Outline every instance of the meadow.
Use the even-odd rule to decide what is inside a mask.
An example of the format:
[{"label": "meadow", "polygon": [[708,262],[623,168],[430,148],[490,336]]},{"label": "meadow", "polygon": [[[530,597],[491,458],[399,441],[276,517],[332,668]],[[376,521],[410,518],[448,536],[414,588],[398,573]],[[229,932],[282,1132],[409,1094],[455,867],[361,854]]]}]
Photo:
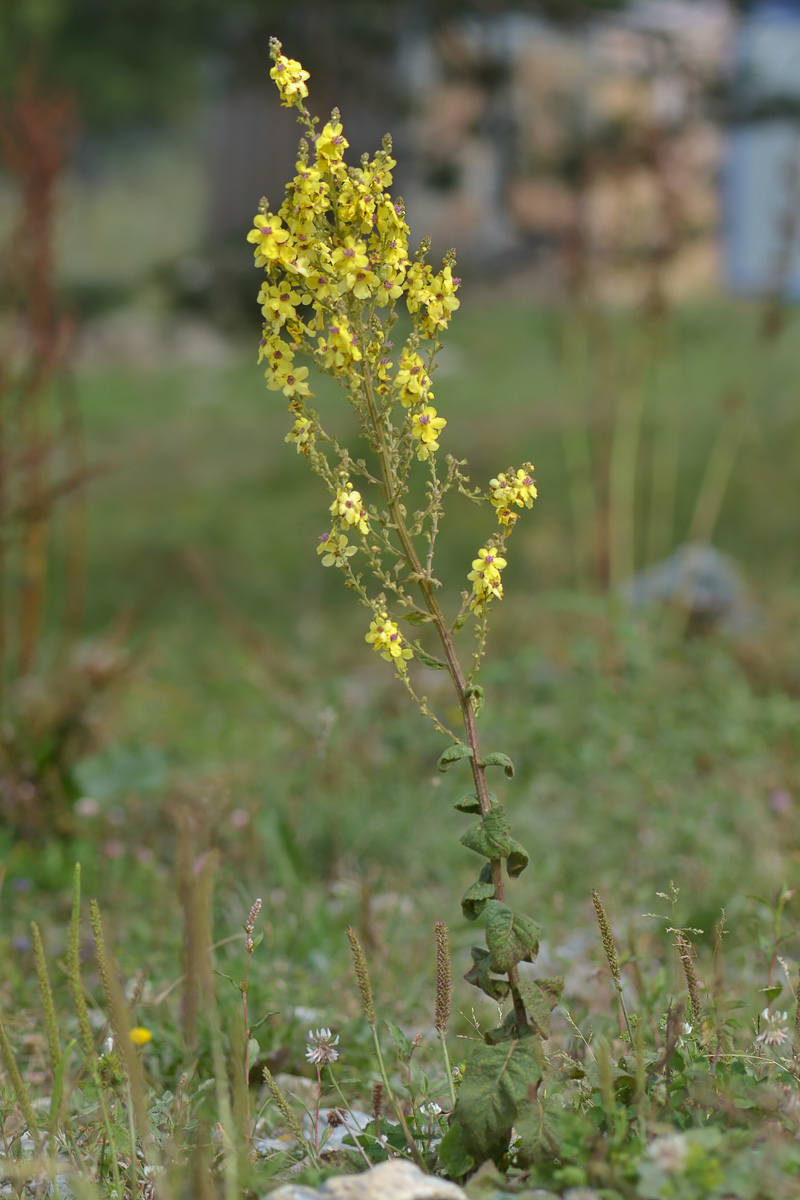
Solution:
[{"label": "meadow", "polygon": [[[471,854],[458,844],[457,785],[435,769],[441,746],[364,640],[364,621],[335,572],[321,570],[315,544],[326,527],[327,499],[284,438],[289,427],[283,400],[265,389],[250,343],[235,338],[217,363],[111,362],[79,365],[77,383],[90,460],[110,466],[88,489],[87,636],[123,647],[127,668],[96,708],[97,748],[75,765],[76,835],[32,845],[4,836],[1,1000],[4,1023],[34,1093],[45,1085],[45,1052],[29,923],[40,925],[66,1037],[74,1019],[62,970],[76,861],[81,862],[83,895],[97,897],[137,1022],[153,1034],[141,1055],[163,1145],[178,1135],[180,1106],[215,1072],[213,1028],[187,1049],[184,971],[199,881],[214,876],[210,916],[224,1061],[239,1053],[245,919],[256,897],[264,900],[246,988],[253,1036],[251,1090],[260,1138],[286,1131],[259,1078],[261,1065],[301,1089],[316,1078],[305,1054],[309,1026],[335,1030],[352,1105],[369,1110],[371,1052],[344,930],[352,925],[367,951],[379,1014],[409,1038],[423,1034],[416,1095],[441,1100],[443,1085],[432,1051],[436,968],[433,922],[448,923],[455,979],[452,1054],[495,1019],[497,1005],[462,982],[471,940],[458,900],[475,873]],[[796,520],[800,361],[793,313],[778,340],[764,341],[754,305],[718,300],[670,311],[655,328],[627,309],[598,315],[599,333],[571,313],[483,284],[468,294],[450,329],[436,379],[437,401],[451,419],[450,448],[481,486],[511,459],[534,461],[540,498],[518,533],[490,634],[481,734],[514,754],[516,779],[502,783],[503,802],[532,858],[513,895],[544,927],[539,968],[566,976],[563,1002],[553,1013],[553,1040],[566,1052],[595,1026],[615,1034],[614,995],[590,896],[596,888],[611,919],[631,1000],[657,1023],[660,1000],[686,992],[671,929],[691,930],[702,978],[725,967],[728,1002],[753,1041],[766,1002],[793,1015],[799,944],[794,889],[800,857],[800,656]],[[685,622],[664,610],[632,613],[619,597],[626,570],[667,554],[695,531],[731,554],[750,583],[760,617],[745,633],[688,635]],[[456,501],[442,529],[439,574],[458,590],[480,537],[471,508]],[[596,1195],[762,1195],[754,1181],[683,1191],[626,1191],[623,1172]],[[249,1168],[248,1195],[261,1195],[286,1166],[273,1141]],[[16,1156],[21,1125],[6,1084],[3,1112],[6,1157]],[[87,945],[83,975],[92,1011],[102,1009],[101,981]],[[414,663],[414,676],[428,696],[441,695],[441,675]],[[190,1195],[200,1176],[169,1175],[171,1195]],[[335,414],[336,388],[320,381],[319,408]],[[560,1195],[569,1177],[537,1180]],[[708,467],[721,459],[717,503]],[[342,436],[352,431],[346,415],[330,418]]]}]

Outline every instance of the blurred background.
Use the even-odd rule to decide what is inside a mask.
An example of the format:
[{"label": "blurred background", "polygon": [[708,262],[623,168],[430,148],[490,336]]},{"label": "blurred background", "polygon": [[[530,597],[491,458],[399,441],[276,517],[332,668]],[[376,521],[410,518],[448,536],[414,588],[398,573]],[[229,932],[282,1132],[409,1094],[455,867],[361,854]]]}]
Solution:
[{"label": "blurred background", "polygon": [[[586,874],[637,896],[680,876],[700,910],[723,901],[740,875],[743,844],[755,882],[777,878],[800,857],[793,805],[799,793],[798,482],[800,353],[793,304],[800,293],[800,2],[706,0],[392,0],[6,0],[0,18],[0,605],[2,850],[8,878],[57,891],[78,855],[95,887],[121,903],[139,878],[152,903],[170,884],[180,845],[222,852],[237,905],[252,881],[285,897],[324,880],[368,913],[372,889],[392,889],[393,871],[436,887],[470,872],[453,837],[451,812],[429,806],[436,749],[421,749],[419,721],[363,641],[364,615],[313,553],[328,504],[284,441],[289,418],[256,367],[259,280],[245,236],[261,195],[278,205],[293,167],[299,131],[269,82],[269,36],[309,70],[311,111],[340,107],[353,161],[391,130],[412,236],[431,235],[434,260],[454,244],[464,287],[435,382],[452,452],[468,458],[476,484],[523,458],[535,462],[541,499],[518,525],[487,671],[487,724],[521,760],[514,810],[542,856],[531,891],[584,905]],[[486,528],[456,504],[442,541],[441,575],[457,594]],[[423,813],[430,851],[404,842],[413,813]],[[438,677],[420,682],[435,697]]]}]

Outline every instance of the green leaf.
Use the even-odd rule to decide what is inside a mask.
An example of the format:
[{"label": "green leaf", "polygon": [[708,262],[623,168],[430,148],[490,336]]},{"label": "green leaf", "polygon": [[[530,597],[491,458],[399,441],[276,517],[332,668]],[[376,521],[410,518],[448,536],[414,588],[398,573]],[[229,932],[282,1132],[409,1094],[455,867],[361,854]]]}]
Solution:
[{"label": "green leaf", "polygon": [[454,805],[455,809],[464,813],[472,814],[479,813],[481,811],[479,802],[475,793],[470,793],[465,796]]},{"label": "green leaf", "polygon": [[465,697],[472,700],[476,719],[480,717],[482,711],[484,700],[484,692],[482,687],[478,685],[469,685],[465,690]]},{"label": "green leaf", "polygon": [[764,994],[768,1004],[770,1004],[779,996],[783,989],[783,985],[779,983],[759,990]]},{"label": "green leaf", "polygon": [[439,771],[444,772],[455,762],[463,758],[473,758],[473,750],[468,746],[463,743],[459,742],[449,747],[440,757],[437,764]]},{"label": "green leaf", "polygon": [[551,1012],[560,1000],[564,984],[563,977],[532,980],[520,978],[518,985],[518,991],[524,1003],[536,1032],[544,1039],[549,1036]]},{"label": "green leaf", "polygon": [[592,1145],[596,1137],[596,1128],[581,1114],[572,1110],[566,1112],[551,1102],[541,1100],[537,1097],[524,1111],[513,1126],[520,1140],[515,1153],[515,1159],[518,1165],[526,1168],[536,1163],[550,1162],[554,1159],[563,1157],[562,1145],[569,1138],[569,1145]]},{"label": "green leaf", "polygon": [[447,670],[447,664],[433,657],[418,647],[414,646],[412,648],[415,656],[423,665],[432,670]]},{"label": "green leaf", "polygon": [[510,846],[507,856],[507,867],[508,875],[512,878],[518,877],[527,866],[529,862],[529,855],[523,846],[515,840],[511,838]]},{"label": "green leaf", "polygon": [[413,626],[421,626],[431,622],[434,619],[428,614],[413,611],[402,615],[401,619],[406,621]]},{"label": "green leaf", "polygon": [[[459,811],[466,813],[480,813],[480,804],[475,792],[468,794],[455,804],[454,808]],[[488,797],[493,805],[497,803],[496,793],[488,792]]]},{"label": "green leaf", "polygon": [[412,1051],[411,1043],[403,1032],[398,1026],[384,1020],[384,1024],[403,1062],[407,1062],[411,1055]]},{"label": "green leaf", "polygon": [[513,778],[515,773],[514,767],[511,759],[503,753],[499,752],[495,752],[488,755],[478,763],[483,768],[490,766],[502,766],[506,775],[509,779]]},{"label": "green leaf", "polygon": [[502,807],[497,804],[482,820],[470,826],[460,839],[462,845],[489,859],[499,859],[508,855],[512,845],[509,826]]},{"label": "green leaf", "polygon": [[520,1030],[518,1026],[515,1011],[512,1009],[507,1012],[500,1025],[489,1030],[484,1033],[484,1041],[490,1045],[498,1045],[502,1042],[507,1042],[517,1040],[521,1037],[532,1037],[533,1031],[527,1024],[524,1030]]},{"label": "green leaf", "polygon": [[470,1058],[460,1088],[451,1126],[460,1128],[461,1133],[452,1135],[452,1141],[464,1157],[471,1156],[476,1164],[492,1158],[496,1163],[507,1151],[509,1136],[518,1114],[528,1101],[529,1094],[542,1077],[541,1057],[533,1038],[503,1042],[498,1045],[477,1044]]},{"label": "green leaf", "polygon": [[487,996],[496,1001],[503,1001],[509,993],[509,984],[506,979],[494,978],[490,975],[490,961],[491,957],[488,950],[480,946],[471,946],[471,953],[474,966],[463,976],[466,981],[482,990]]},{"label": "green leaf", "polygon": [[486,940],[492,958],[491,969],[498,973],[505,974],[521,961],[533,961],[538,953],[540,928],[537,923],[527,916],[515,913],[505,904],[496,900],[489,900],[486,905]]},{"label": "green leaf", "polygon": [[476,1165],[475,1160],[468,1151],[466,1146],[463,1129],[460,1124],[453,1123],[442,1139],[438,1149],[439,1167],[449,1179],[456,1181],[467,1175]]},{"label": "green leaf", "polygon": [[494,884],[491,879],[491,869],[490,864],[485,864],[489,869],[489,880],[483,878],[485,872],[481,871],[481,877],[466,890],[461,900],[462,913],[467,920],[474,921],[482,914],[486,901],[494,897],[495,891]]}]

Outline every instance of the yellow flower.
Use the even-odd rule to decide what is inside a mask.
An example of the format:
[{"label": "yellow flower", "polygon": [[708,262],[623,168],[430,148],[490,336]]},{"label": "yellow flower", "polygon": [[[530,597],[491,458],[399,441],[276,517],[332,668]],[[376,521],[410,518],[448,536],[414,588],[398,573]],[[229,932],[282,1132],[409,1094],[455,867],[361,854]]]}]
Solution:
[{"label": "yellow flower", "polygon": [[312,423],[310,419],[301,415],[296,415],[294,426],[284,439],[286,443],[295,443],[298,454],[303,452],[308,458],[309,452],[315,441],[315,436]]},{"label": "yellow flower", "polygon": [[299,396],[306,397],[312,395],[308,386],[305,381],[309,372],[307,367],[292,368],[291,373],[287,374],[283,388],[284,395],[291,398]]},{"label": "yellow flower", "polygon": [[277,84],[281,97],[282,107],[293,107],[298,99],[302,100],[308,96],[308,89],[305,82],[309,77],[309,73],[303,69],[298,61],[280,55],[276,58],[274,67],[270,70],[270,76]]},{"label": "yellow flower", "polygon": [[256,266],[267,265],[281,258],[281,249],[290,239],[289,230],[284,228],[280,217],[268,213],[264,214],[259,213],[254,217],[253,226],[247,236],[248,241],[256,244],[255,257]]},{"label": "yellow flower", "polygon": [[429,457],[430,452],[439,449],[437,438],[439,433],[445,426],[447,422],[444,418],[438,417],[436,409],[431,406],[427,406],[412,416],[412,433],[419,443],[417,454],[418,458],[423,461]]},{"label": "yellow flower", "polygon": [[402,285],[403,277],[402,272],[398,271],[390,274],[381,280],[377,292],[377,301],[380,307],[398,299],[402,294],[403,290]]},{"label": "yellow flower", "polygon": [[500,573],[507,565],[507,560],[499,554],[493,543],[479,551],[478,556],[472,563],[472,571],[467,575],[472,584],[473,597],[470,603],[470,609],[478,613],[482,613],[487,602],[492,598],[503,599],[503,587]]},{"label": "yellow flower", "polygon": [[326,124],[316,140],[316,150],[318,159],[329,162],[335,162],[341,160],[349,143],[342,133],[342,124],[338,121],[331,121]]},{"label": "yellow flower", "polygon": [[342,245],[337,246],[333,252],[331,261],[334,269],[344,281],[348,290],[352,290],[356,284],[359,274],[367,270],[369,266],[369,261],[364,244],[356,241],[352,236],[348,236]]},{"label": "yellow flower", "polygon": [[129,1037],[132,1043],[138,1047],[142,1047],[147,1044],[152,1040],[152,1033],[146,1027],[132,1027],[129,1032]]},{"label": "yellow flower", "polygon": [[521,469],[510,468],[490,480],[490,488],[489,499],[497,510],[499,523],[511,528],[519,515],[512,511],[513,506],[531,508],[538,494],[533,474],[533,465],[526,462]]},{"label": "yellow flower", "polygon": [[274,347],[269,356],[269,367],[265,373],[269,390],[280,390],[285,387],[287,380],[293,369],[293,356],[286,343],[280,343],[279,347]]},{"label": "yellow flower", "polygon": [[342,518],[346,524],[356,528],[361,534],[367,534],[369,529],[366,511],[363,506],[360,492],[352,488],[352,482],[348,481],[338,488],[336,496],[330,507],[330,512],[336,517]]},{"label": "yellow flower", "polygon": [[320,338],[318,342],[319,353],[323,355],[323,366],[329,370],[336,370],[350,365],[361,360],[362,355],[357,343],[357,336],[345,322],[339,325],[329,325],[327,339]]},{"label": "yellow flower", "polygon": [[296,317],[296,310],[301,302],[301,297],[299,293],[294,291],[287,282],[280,285],[272,285],[265,283],[259,292],[258,301],[262,306],[261,310],[264,317],[275,326],[283,325],[286,320]]},{"label": "yellow flower", "polygon": [[399,398],[404,407],[423,401],[427,397],[431,382],[426,370],[422,359],[417,353],[404,350],[401,354],[398,370],[395,379],[395,385],[399,390]]},{"label": "yellow flower", "polygon": [[346,560],[357,552],[357,546],[348,546],[348,537],[344,534],[337,534],[335,530],[320,537],[316,552],[322,556],[322,565],[326,567],[334,565],[340,568],[346,566]]},{"label": "yellow flower", "polygon": [[[350,285],[350,289],[355,297],[362,300],[366,300],[370,298],[380,283],[378,277],[371,271],[358,271],[355,276],[354,282]],[[347,278],[350,279],[349,273]]]},{"label": "yellow flower", "polygon": [[365,640],[372,645],[374,650],[378,653],[387,661],[393,661],[401,672],[406,670],[406,661],[414,656],[412,649],[405,644],[396,624],[389,619],[387,612],[380,612],[371,622],[369,631],[365,636]]}]

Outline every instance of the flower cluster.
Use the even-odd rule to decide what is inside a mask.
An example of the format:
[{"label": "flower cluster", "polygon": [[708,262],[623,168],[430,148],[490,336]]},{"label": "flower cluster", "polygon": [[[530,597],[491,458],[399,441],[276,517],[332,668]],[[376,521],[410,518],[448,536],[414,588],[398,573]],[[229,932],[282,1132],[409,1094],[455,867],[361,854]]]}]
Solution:
[{"label": "flower cluster", "polygon": [[309,77],[309,73],[304,70],[299,62],[278,54],[275,60],[275,64],[270,73],[271,78],[276,82],[281,96],[283,107],[293,107],[297,101],[307,97],[308,91],[305,82]]},{"label": "flower cluster", "polygon": [[413,656],[413,651],[404,641],[395,622],[391,621],[386,612],[382,611],[373,618],[368,632],[365,636],[365,640],[372,645],[374,650],[379,653],[385,660],[394,662],[400,671],[405,671],[405,661]]},{"label": "flower cluster", "polygon": [[[275,211],[262,199],[248,235],[256,265],[266,272],[258,297],[264,324],[258,354],[269,388],[286,396],[294,424],[284,439],[303,455],[329,488],[332,525],[316,546],[323,566],[342,570],[361,601],[374,610],[367,641],[404,676],[414,649],[403,640],[387,609],[387,593],[409,607],[398,569],[409,547],[399,548],[392,531],[397,529],[398,511],[381,512],[352,480],[358,475],[375,484],[363,460],[356,462],[323,427],[313,407],[308,361],[335,378],[345,391],[365,436],[382,460],[386,500],[407,493],[406,479],[414,459],[429,465],[431,505],[418,516],[416,532],[433,539],[439,517],[435,509],[447,487],[469,483],[451,467],[445,487],[437,479],[436,455],[447,421],[436,408],[432,379],[440,336],[459,306],[453,252],[446,255],[438,272],[426,260],[428,242],[412,253],[403,203],[390,194],[395,164],[388,136],[375,156],[363,155],[359,167],[346,164],[347,141],[337,109],[323,125],[312,119],[306,107],[308,73],[272,40],[272,75],[284,106],[295,108],[305,132],[283,202]],[[500,529],[473,561],[469,579],[472,589],[465,603],[476,616],[484,616],[491,601],[502,598],[506,540],[523,508],[532,508],[537,491],[530,462],[492,477],[486,497],[496,511]],[[404,302],[411,324],[411,334],[397,352],[390,338],[397,303]],[[370,596],[352,559],[363,554],[383,590]]]},{"label": "flower cluster", "polygon": [[533,465],[526,462],[523,467],[515,470],[512,466],[505,472],[499,473],[497,477],[490,480],[490,490],[488,498],[497,511],[499,523],[511,529],[519,514],[514,512],[513,508],[531,507],[538,494],[533,474]]},{"label": "flower cluster", "polygon": [[[284,106],[295,108],[305,133],[282,204],[274,209],[262,198],[247,238],[253,247],[255,264],[266,273],[257,297],[264,322],[257,360],[263,364],[268,388],[287,397],[294,424],[284,439],[302,453],[330,488],[332,525],[317,547],[323,565],[342,569],[361,600],[379,614],[385,597],[369,598],[349,560],[362,551],[379,577],[381,553],[397,554],[376,508],[365,501],[349,475],[360,469],[325,431],[314,409],[307,362],[334,376],[346,391],[364,429],[376,426],[379,405],[394,461],[404,463],[406,474],[413,459],[429,463],[435,480],[434,456],[447,423],[433,404],[432,374],[439,336],[459,306],[453,254],[447,254],[438,272],[426,261],[427,245],[411,252],[403,202],[390,194],[395,164],[388,136],[374,157],[363,156],[358,167],[346,164],[347,141],[337,109],[324,124],[312,119],[305,105],[309,75],[299,62],[284,55],[279,41],[271,40],[272,76]],[[403,670],[412,652],[387,616],[372,624],[370,638],[377,650]],[[412,334],[396,356],[389,335],[396,305],[403,301],[411,320]],[[329,461],[330,449],[340,457],[339,466]]]},{"label": "flower cluster", "polygon": [[340,518],[345,525],[354,528],[360,533],[366,535],[369,530],[367,513],[363,505],[360,492],[352,488],[352,483],[348,480],[337,488],[336,494],[329,510],[334,517]]},{"label": "flower cluster", "polygon": [[507,560],[499,554],[495,544],[491,541],[488,546],[479,550],[478,556],[472,563],[472,570],[467,577],[472,583],[472,597],[469,608],[479,614],[483,612],[487,603],[493,597],[502,600],[503,592],[501,572],[507,565]]},{"label": "flower cluster", "polygon": [[468,579],[473,583],[469,609],[479,615],[484,614],[490,599],[502,599],[503,589],[500,572],[508,564],[504,556],[506,539],[512,532],[519,515],[514,509],[531,508],[538,494],[531,463],[525,462],[521,468],[510,467],[490,480],[489,491],[486,497],[496,510],[501,532],[480,551],[478,558],[473,560]]}]

